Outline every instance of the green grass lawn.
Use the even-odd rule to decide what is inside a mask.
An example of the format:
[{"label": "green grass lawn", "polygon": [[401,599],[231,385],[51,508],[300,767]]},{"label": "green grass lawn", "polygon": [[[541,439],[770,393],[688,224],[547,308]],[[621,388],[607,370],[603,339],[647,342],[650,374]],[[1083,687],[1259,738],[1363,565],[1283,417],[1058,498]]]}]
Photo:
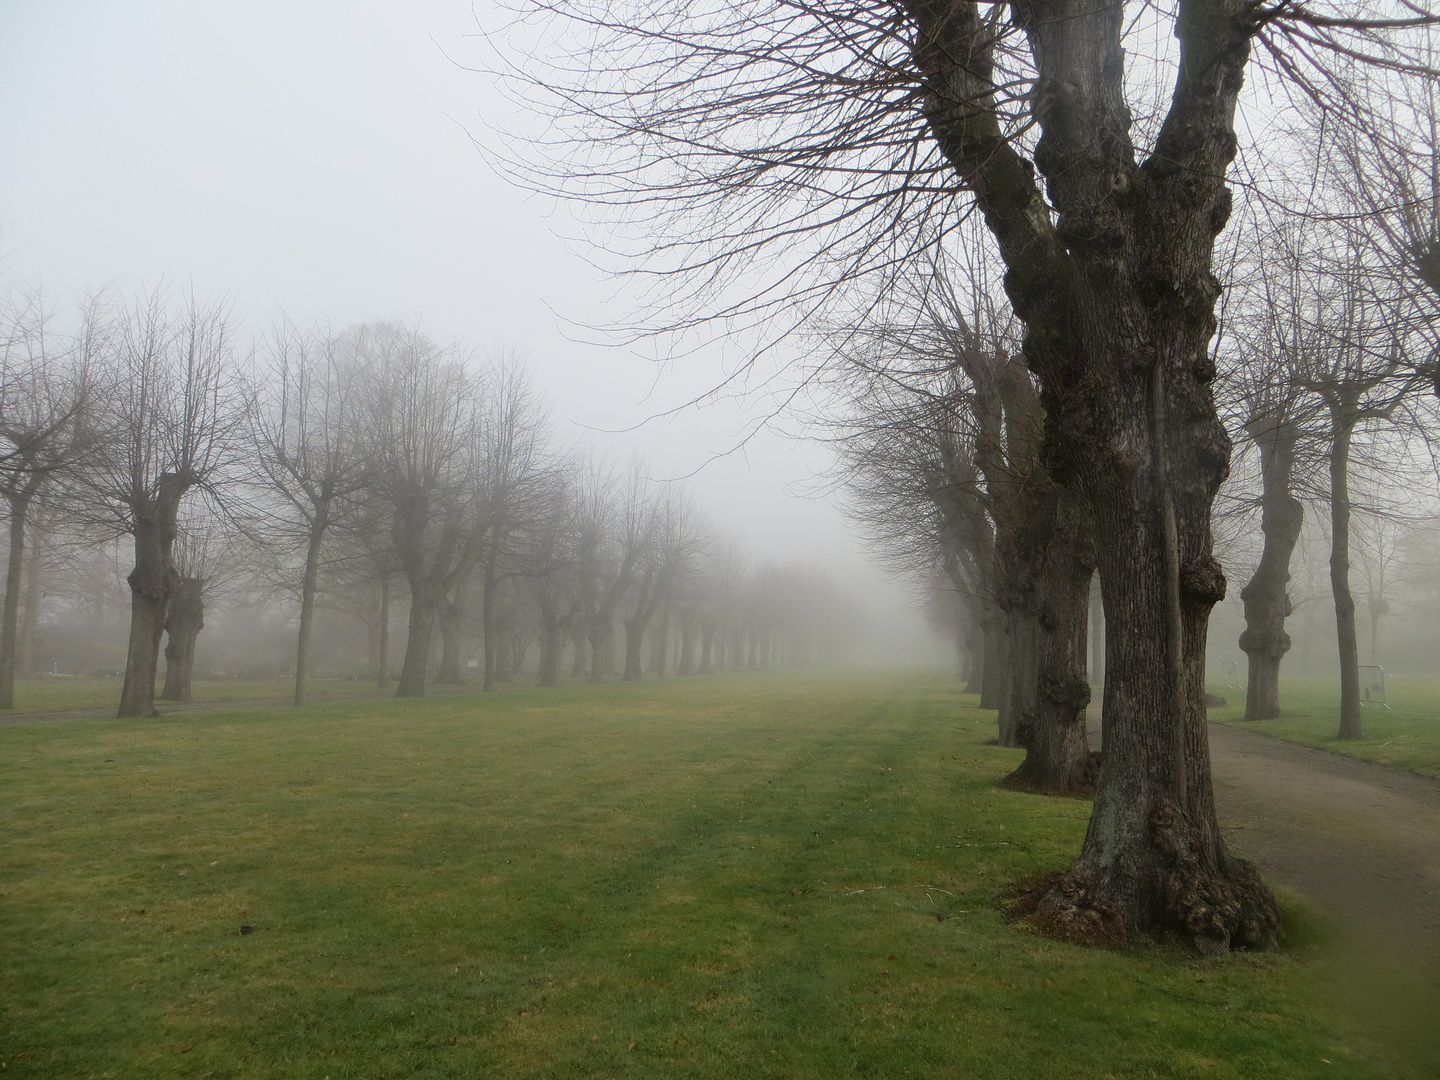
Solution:
[{"label": "green grass lawn", "polygon": [[[15,709],[0,711],[0,716],[29,713],[118,708],[122,679],[82,676],[41,676],[15,680]],[[196,679],[192,685],[193,700],[199,703],[240,703],[293,698],[294,680]],[[389,697],[395,689],[379,690],[369,679],[312,679],[307,681],[307,701],[312,702],[363,697]],[[453,687],[437,687],[434,692],[455,692]],[[163,667],[159,681],[163,684]]]},{"label": "green grass lawn", "polygon": [[1243,720],[1245,692],[1213,684],[1210,689],[1228,700],[1227,708],[1209,710],[1209,718],[1370,761],[1440,777],[1440,677],[1432,676],[1386,675],[1389,710],[1377,705],[1363,705],[1364,738],[1357,740],[1339,740],[1336,736],[1339,724],[1339,676],[1281,675],[1281,705],[1284,715],[1281,719],[1247,723]]},{"label": "green grass lawn", "polygon": [[944,676],[824,673],[736,675],[429,699],[201,711],[145,721],[69,720],[0,727],[0,943],[0,1057],[7,1077],[384,1078],[568,1077],[837,1078],[1191,1078],[1422,1077],[1337,1005],[1328,950],[1302,928],[1282,952],[1204,959],[1178,944],[1145,942],[1117,951],[1078,948],[1007,927],[995,904],[1005,882],[1065,866],[1078,850],[1090,808],[1085,801],[1022,795],[996,786],[1018,754],[989,745],[994,720]]}]

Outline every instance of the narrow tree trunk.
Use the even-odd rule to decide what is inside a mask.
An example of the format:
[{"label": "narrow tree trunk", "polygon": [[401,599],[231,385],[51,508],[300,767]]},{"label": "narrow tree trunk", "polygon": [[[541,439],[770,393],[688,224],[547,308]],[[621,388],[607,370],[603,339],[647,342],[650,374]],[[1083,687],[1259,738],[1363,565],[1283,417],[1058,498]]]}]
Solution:
[{"label": "narrow tree trunk", "polygon": [[511,651],[511,628],[509,618],[502,617],[496,619],[495,632],[495,653],[494,680],[496,684],[507,684],[512,681],[513,667],[513,659]]},{"label": "narrow tree trunk", "polygon": [[377,688],[384,688],[388,686],[389,680],[388,660],[391,614],[390,610],[391,600],[391,575],[387,573],[382,576],[381,585],[381,599],[380,603],[377,666]]},{"label": "narrow tree trunk", "polygon": [[681,626],[681,633],[676,671],[678,676],[686,676],[695,674],[695,662],[694,658],[696,625],[693,616],[683,618]]},{"label": "narrow tree trunk", "polygon": [[1330,574],[1336,619],[1341,686],[1339,739],[1360,739],[1363,735],[1358,666],[1358,636],[1356,626],[1355,605],[1349,581],[1351,504],[1348,492],[1348,470],[1354,424],[1353,409],[1343,404],[1332,409],[1332,443],[1329,462],[1331,486],[1331,537]]},{"label": "narrow tree trunk", "polygon": [[27,496],[9,498],[10,521],[9,526],[9,550],[3,612],[3,624],[0,628],[0,709],[14,709],[14,681],[18,656],[17,633],[19,626],[19,608],[23,577],[27,519],[30,501]]},{"label": "narrow tree trunk", "polygon": [[[295,672],[294,705],[304,705],[306,685],[309,671],[309,652],[318,575],[319,556],[324,533],[328,523],[328,509],[322,506],[317,508],[309,532],[303,576],[296,651]],[[169,680],[167,671],[167,690]]]},{"label": "narrow tree trunk", "polygon": [[612,628],[608,620],[591,619],[588,631],[588,640],[590,647],[590,673],[587,681],[594,684],[603,683],[608,666],[605,659],[610,641]]},{"label": "narrow tree trunk", "polygon": [[17,674],[24,676],[33,676],[36,672],[35,652],[44,580],[44,566],[43,551],[44,531],[40,530],[35,532],[28,545],[30,549],[26,560],[23,611],[17,639]]},{"label": "narrow tree trunk", "polygon": [[669,645],[670,611],[668,605],[661,612],[660,621],[651,636],[651,668],[658,678],[663,678],[667,674]]},{"label": "narrow tree trunk", "polygon": [[199,633],[204,626],[203,579],[192,577],[181,578],[170,599],[165,625],[167,640],[164,652],[167,662],[165,682],[160,696],[162,700],[178,702],[192,701],[192,682],[195,648]]},{"label": "narrow tree trunk", "polygon": [[1294,612],[1288,594],[1291,557],[1300,535],[1303,519],[1303,505],[1291,492],[1296,445],[1301,434],[1297,424],[1268,418],[1248,423],[1247,432],[1259,448],[1262,466],[1262,532],[1264,539],[1262,555],[1253,577],[1241,592],[1247,625],[1238,642],[1248,659],[1246,721],[1280,718],[1279,675],[1282,659],[1291,647],[1291,638],[1285,630],[1285,619]]}]

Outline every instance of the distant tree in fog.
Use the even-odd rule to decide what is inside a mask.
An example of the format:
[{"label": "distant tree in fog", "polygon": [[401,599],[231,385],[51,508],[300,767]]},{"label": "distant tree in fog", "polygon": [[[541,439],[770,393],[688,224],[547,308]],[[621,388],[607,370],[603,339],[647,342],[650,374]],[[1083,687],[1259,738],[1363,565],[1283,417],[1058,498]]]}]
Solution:
[{"label": "distant tree in fog", "polygon": [[381,323],[362,328],[361,352],[366,358],[364,430],[376,491],[388,503],[396,561],[409,585],[410,607],[406,651],[395,696],[424,696],[431,640],[440,605],[472,566],[478,541],[474,444],[477,438],[478,388],[460,355],[438,346],[417,328]]},{"label": "distant tree in fog", "polygon": [[255,478],[278,506],[267,522],[267,533],[295,541],[304,551],[294,678],[294,704],[303,705],[309,671],[309,654],[322,552],[329,533],[342,520],[347,501],[369,483],[371,459],[365,454],[364,417],[361,406],[363,329],[336,337],[320,332],[305,332],[287,323],[272,335],[265,350],[266,365],[252,395],[248,418],[250,436],[255,452]]},{"label": "distant tree in fog", "polygon": [[[33,503],[58,479],[82,464],[94,441],[87,411],[91,403],[94,353],[100,344],[102,329],[93,309],[77,334],[67,340],[50,329],[51,317],[39,293],[11,291],[0,298],[0,493],[7,503],[9,547],[2,620],[0,624],[0,709],[14,708],[13,692],[19,649],[19,613],[26,560],[27,531]],[[32,623],[37,596],[29,604]]]}]

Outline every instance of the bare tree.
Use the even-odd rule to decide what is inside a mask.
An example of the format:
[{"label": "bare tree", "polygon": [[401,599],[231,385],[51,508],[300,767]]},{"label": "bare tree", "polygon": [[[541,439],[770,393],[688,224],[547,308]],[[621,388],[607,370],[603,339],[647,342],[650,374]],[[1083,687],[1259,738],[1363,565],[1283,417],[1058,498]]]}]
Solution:
[{"label": "bare tree", "polygon": [[103,364],[106,393],[94,403],[98,429],[104,432],[86,469],[78,474],[91,522],[133,538],[135,564],[128,577],[131,593],[131,619],[125,676],[118,716],[128,717],[153,715],[159,649],[170,601],[181,580],[173,556],[181,510],[189,493],[198,491],[214,500],[237,457],[243,415],[233,326],[227,309],[190,299],[182,311],[173,314],[158,291],[116,311]]},{"label": "bare tree", "polygon": [[[81,464],[93,441],[86,414],[92,392],[92,360],[100,343],[101,327],[92,307],[74,340],[65,341],[50,330],[50,316],[39,293],[9,293],[0,300],[0,488],[9,512],[9,548],[2,622],[0,626],[0,709],[14,708],[14,682],[19,656],[20,607],[26,566],[27,534],[33,503],[57,478]],[[27,623],[36,621],[38,595],[27,604]],[[39,558],[29,560],[38,574]]]},{"label": "bare tree", "polygon": [[295,536],[304,549],[294,680],[294,704],[303,705],[309,671],[309,654],[323,543],[343,513],[345,501],[369,483],[370,458],[365,454],[360,403],[363,329],[336,338],[326,334],[307,334],[287,324],[274,333],[269,346],[269,366],[252,397],[249,419],[251,440],[257,452],[257,477],[280,504],[278,513],[271,516],[268,532]]}]

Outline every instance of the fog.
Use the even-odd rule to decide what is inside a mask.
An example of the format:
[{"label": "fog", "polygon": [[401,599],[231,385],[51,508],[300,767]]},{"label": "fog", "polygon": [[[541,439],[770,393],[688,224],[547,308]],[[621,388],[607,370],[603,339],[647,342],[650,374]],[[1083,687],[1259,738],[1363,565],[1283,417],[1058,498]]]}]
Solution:
[{"label": "fog", "polygon": [[[99,287],[127,296],[167,287],[170,294],[225,299],[247,334],[260,339],[283,318],[335,329],[380,318],[418,322],[436,341],[457,342],[481,355],[505,348],[521,358],[550,405],[556,437],[621,463],[640,453],[655,479],[681,478],[696,503],[759,562],[800,563],[826,573],[867,613],[866,660],[947,663],[953,649],[927,632],[909,588],[876,568],[817,478],[831,466],[825,447],[754,427],[773,404],[763,393],[670,411],[713,388],[728,362],[714,346],[661,366],[641,349],[608,343],[590,328],[625,319],[636,298],[587,262],[567,208],[521,192],[490,170],[472,138],[491,126],[523,125],[484,75],[464,68],[483,59],[474,11],[448,2],[260,3],[228,8],[175,2],[119,5],[96,3],[10,4],[0,10],[0,138],[7,150],[0,185],[0,269],[11,280],[43,286],[49,302],[62,309]],[[223,601],[201,639],[201,668],[274,667],[291,648],[290,607],[225,612]],[[123,665],[125,633],[118,607],[114,627],[98,637],[55,626],[35,659],[45,669],[117,669]],[[129,568],[122,548],[111,554],[116,588]],[[337,623],[324,632],[341,640],[348,632]]]}]

